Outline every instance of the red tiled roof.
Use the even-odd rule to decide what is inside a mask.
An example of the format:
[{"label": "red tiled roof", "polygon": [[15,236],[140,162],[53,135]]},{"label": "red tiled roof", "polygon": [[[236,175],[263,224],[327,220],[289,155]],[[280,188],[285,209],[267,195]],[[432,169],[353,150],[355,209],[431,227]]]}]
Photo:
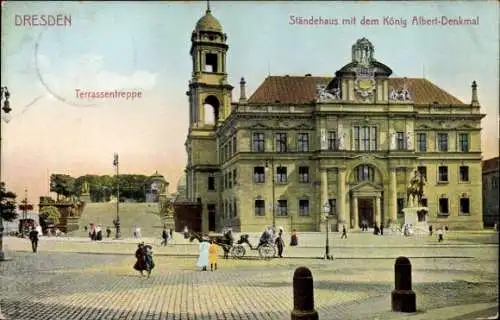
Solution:
[{"label": "red tiled roof", "polygon": [[[282,103],[306,103],[310,102],[316,98],[316,85],[321,84],[327,84],[334,78],[330,77],[296,76],[268,76],[252,95],[249,99],[248,103],[274,103],[278,101]],[[389,78],[389,91],[393,88],[398,89],[406,83],[415,104],[431,104],[436,101],[440,104],[464,104],[460,100],[445,91],[426,79],[418,78]]]},{"label": "red tiled roof", "polygon": [[499,157],[494,157],[496,158],[493,158],[482,161],[482,169],[483,173],[486,172],[494,171],[498,171],[499,169]]}]

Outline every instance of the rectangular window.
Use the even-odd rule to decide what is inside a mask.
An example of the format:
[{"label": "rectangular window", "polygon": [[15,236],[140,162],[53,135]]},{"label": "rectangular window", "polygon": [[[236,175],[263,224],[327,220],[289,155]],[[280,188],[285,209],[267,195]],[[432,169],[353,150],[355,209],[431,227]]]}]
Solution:
[{"label": "rectangular window", "polygon": [[265,181],[265,168],[263,167],[254,167],[254,182],[257,183],[264,183]]},{"label": "rectangular window", "polygon": [[300,199],[299,202],[299,215],[302,216],[308,216],[309,214],[309,200],[307,199]]},{"label": "rectangular window", "polygon": [[253,137],[252,142],[253,142],[252,149],[253,152],[264,152],[265,150],[265,144],[264,133],[260,132],[255,132],[257,133],[253,133]]},{"label": "rectangular window", "polygon": [[299,182],[302,183],[309,183],[309,167],[308,167],[303,166],[299,167]]},{"label": "rectangular window", "polygon": [[337,204],[336,199],[329,199],[328,201],[330,206],[330,210],[329,215],[330,216],[336,215],[337,211]]},{"label": "rectangular window", "polygon": [[233,172],[233,185],[236,186],[237,184],[237,180],[236,169],[234,169]]},{"label": "rectangular window", "polygon": [[439,170],[438,177],[438,182],[448,182],[448,167],[446,166],[441,166],[437,169]]},{"label": "rectangular window", "polygon": [[298,133],[297,139],[298,145],[298,152],[307,152],[309,151],[309,147],[308,140],[309,134],[307,133]]},{"label": "rectangular window", "polygon": [[397,150],[405,150],[405,136],[404,132],[397,132]]},{"label": "rectangular window", "polygon": [[208,178],[208,190],[213,191],[217,190],[215,188],[215,178],[214,173],[209,173]]},{"label": "rectangular window", "polygon": [[235,218],[237,215],[237,203],[236,199],[233,199],[233,214]]},{"label": "rectangular window", "polygon": [[227,177],[228,181],[228,188],[231,189],[232,187],[233,180],[232,179],[232,172],[229,172],[228,175],[228,179]]},{"label": "rectangular window", "polygon": [[403,213],[405,199],[403,198],[398,198],[397,201],[397,213],[398,217],[404,217],[404,211]]},{"label": "rectangular window", "polygon": [[426,198],[422,198],[421,201],[421,206],[424,207],[428,207],[428,199]]},{"label": "rectangular window", "polygon": [[463,182],[468,182],[469,180],[469,167],[467,166],[461,166],[459,167],[459,171],[460,181]]},{"label": "rectangular window", "polygon": [[418,166],[418,168],[417,169],[419,174],[423,176],[426,181],[427,179],[427,171],[425,166]]},{"label": "rectangular window", "polygon": [[360,127],[356,127],[358,126],[354,127],[354,144],[355,150],[360,150]]},{"label": "rectangular window", "polygon": [[277,212],[277,216],[287,216],[288,214],[288,207],[287,200],[278,200]]},{"label": "rectangular window", "polygon": [[232,145],[233,149],[232,152],[234,155],[237,151],[237,138],[235,134],[232,139]]},{"label": "rectangular window", "polygon": [[448,215],[449,213],[448,198],[440,198],[439,201],[439,214],[442,215]]},{"label": "rectangular window", "polygon": [[255,215],[258,216],[264,216],[265,214],[265,200],[262,200],[258,199],[260,200],[255,200],[254,207],[255,211]]},{"label": "rectangular window", "polygon": [[329,131],[328,134],[328,150],[338,150],[337,138],[337,134],[336,131]]},{"label": "rectangular window", "polygon": [[276,133],[276,152],[287,152],[287,134],[285,133]]},{"label": "rectangular window", "polygon": [[448,150],[448,134],[446,133],[438,133],[438,151],[445,152],[449,151]]},{"label": "rectangular window", "polygon": [[355,150],[360,151],[373,151],[377,150],[377,127],[364,126],[362,127],[358,126],[354,126],[354,146]]},{"label": "rectangular window", "polygon": [[287,167],[281,167],[281,166],[276,168],[276,175],[277,173],[276,182],[279,183],[287,183]]},{"label": "rectangular window", "polygon": [[427,152],[427,137],[426,133],[417,133],[417,151],[420,152]]},{"label": "rectangular window", "polygon": [[459,151],[462,152],[469,152],[469,134],[465,133],[460,133],[459,136]]},{"label": "rectangular window", "polygon": [[470,202],[469,198],[461,198],[460,201],[460,214],[462,215],[466,215],[470,214]]}]

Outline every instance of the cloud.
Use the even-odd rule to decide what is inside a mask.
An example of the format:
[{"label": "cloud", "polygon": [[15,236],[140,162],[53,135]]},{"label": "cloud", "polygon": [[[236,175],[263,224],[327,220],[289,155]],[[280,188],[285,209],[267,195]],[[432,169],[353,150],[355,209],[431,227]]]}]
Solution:
[{"label": "cloud", "polygon": [[54,99],[71,104],[76,106],[82,104],[81,106],[99,103],[99,100],[91,101],[78,101],[75,95],[75,89],[90,91],[138,90],[143,92],[147,90],[152,90],[156,85],[158,73],[153,73],[146,70],[137,70],[130,74],[121,74],[111,70],[107,70],[102,56],[94,53],[86,53],[70,61],[58,63],[57,68],[53,67],[55,64],[46,56],[41,54],[37,55],[38,76],[40,84],[49,95]]}]

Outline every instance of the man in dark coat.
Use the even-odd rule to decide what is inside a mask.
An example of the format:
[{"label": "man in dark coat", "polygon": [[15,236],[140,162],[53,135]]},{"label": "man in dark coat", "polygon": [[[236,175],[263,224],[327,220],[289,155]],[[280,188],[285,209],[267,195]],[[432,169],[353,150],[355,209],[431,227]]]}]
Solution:
[{"label": "man in dark coat", "polygon": [[161,243],[164,246],[166,246],[168,241],[168,238],[169,236],[166,228],[164,228],[162,232],[162,239],[163,239]]},{"label": "man in dark coat", "polygon": [[277,237],[275,241],[275,243],[278,249],[278,255],[281,259],[282,257],[284,246],[284,242],[282,238],[283,234],[283,230],[281,229],[280,229]]},{"label": "man in dark coat", "polygon": [[29,237],[31,242],[33,253],[37,252],[38,242],[38,231],[33,227],[32,226],[30,233],[29,231]]},{"label": "man in dark coat", "polygon": [[343,225],[342,233],[341,238],[342,240],[343,238],[347,239],[347,231],[345,225]]}]

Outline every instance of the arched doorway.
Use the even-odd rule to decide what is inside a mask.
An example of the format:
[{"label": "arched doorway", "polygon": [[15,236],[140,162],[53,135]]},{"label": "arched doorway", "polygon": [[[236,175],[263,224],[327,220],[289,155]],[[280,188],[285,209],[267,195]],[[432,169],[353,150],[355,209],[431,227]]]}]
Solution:
[{"label": "arched doorway", "polygon": [[216,125],[219,120],[220,112],[220,103],[216,96],[210,95],[204,101],[203,107],[204,109],[204,124],[211,125]]}]

